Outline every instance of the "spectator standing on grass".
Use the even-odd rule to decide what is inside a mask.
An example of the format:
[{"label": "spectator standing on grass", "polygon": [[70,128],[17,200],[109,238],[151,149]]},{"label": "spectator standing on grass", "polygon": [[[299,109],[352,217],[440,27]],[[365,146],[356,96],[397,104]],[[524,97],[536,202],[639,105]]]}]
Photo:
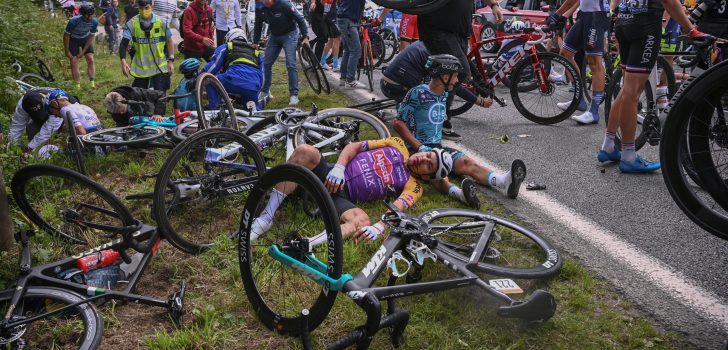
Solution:
[{"label": "spectator standing on grass", "polygon": [[272,66],[283,48],[285,55],[290,96],[289,105],[296,106],[299,102],[298,96],[299,84],[296,60],[296,49],[300,33],[304,43],[308,43],[308,31],[306,23],[301,14],[295,10],[294,5],[287,0],[258,0],[264,5],[261,9],[256,8],[253,43],[258,43],[261,37],[261,31],[264,18],[269,25],[270,33],[265,49],[264,56],[265,81],[261,90],[260,100],[266,100],[274,98],[270,93],[270,88],[272,81]]},{"label": "spectator standing on grass", "polygon": [[325,69],[329,69],[326,60],[330,49],[333,59],[333,71],[340,71],[339,56],[339,47],[341,34],[335,23],[336,15],[336,0],[311,0],[310,5],[310,10],[309,15],[311,27],[318,39],[314,51],[317,57],[320,57],[321,66]]},{"label": "spectator standing on grass", "polygon": [[183,16],[181,33],[183,33],[184,41],[184,53],[186,58],[202,58],[209,61],[215,49],[214,37],[215,33],[213,18],[212,8],[208,5],[207,0],[195,0],[187,7]]},{"label": "spectator standing on grass", "polygon": [[108,6],[104,15],[106,18],[106,23],[109,28],[107,31],[109,50],[110,53],[116,53],[117,49],[117,44],[119,33],[118,3],[118,0],[112,0],[110,6]]},{"label": "spectator standing on grass", "polygon": [[[469,80],[471,73],[467,57],[469,37],[472,31],[472,16],[474,12],[474,0],[450,0],[447,6],[447,10],[428,13],[418,15],[417,21],[419,37],[432,55],[445,54],[453,55],[459,59],[463,68],[458,80],[462,82]],[[454,131],[448,116],[443,125],[442,138],[459,141],[462,137]],[[502,22],[502,14],[500,8],[495,0],[485,0],[486,5],[490,7],[498,23]],[[453,94],[448,97],[448,106],[452,103]]]},{"label": "spectator standing on grass", "polygon": [[162,20],[170,29],[178,27],[177,0],[153,0],[153,13],[162,19]]},{"label": "spectator standing on grass", "polygon": [[136,0],[129,0],[129,1],[124,7],[124,22],[123,20],[124,25],[132,18],[138,15],[139,11],[136,2]]},{"label": "spectator standing on grass", "polygon": [[[132,87],[151,88],[161,91],[166,91],[170,86],[170,76],[174,71],[174,48],[171,31],[160,18],[153,14],[151,0],[138,0],[139,14],[126,23],[123,33],[119,50],[122,72],[127,78],[130,74],[134,79]],[[128,43],[131,43],[131,65],[126,61]]]},{"label": "spectator standing on grass", "polygon": [[241,27],[243,24],[241,17],[241,12],[239,0],[210,0],[210,7],[214,10],[215,16],[216,38],[218,47],[226,43],[225,36],[231,29]]},{"label": "spectator standing on grass", "polygon": [[359,40],[358,28],[355,26],[359,25],[363,14],[365,4],[365,0],[340,0],[338,3],[336,23],[341,35],[341,40],[344,50],[341,62],[341,67],[340,86],[347,86],[351,88],[358,88],[364,86],[354,79],[357,67],[361,54],[361,44]]},{"label": "spectator standing on grass", "polygon": [[80,79],[79,60],[85,56],[87,63],[87,74],[92,86],[90,87],[95,88],[95,66],[93,41],[97,31],[98,21],[94,18],[94,7],[90,4],[83,4],[80,8],[80,15],[71,18],[66,25],[64,36],[64,52],[70,61],[72,76],[76,84],[75,87],[80,90]]}]

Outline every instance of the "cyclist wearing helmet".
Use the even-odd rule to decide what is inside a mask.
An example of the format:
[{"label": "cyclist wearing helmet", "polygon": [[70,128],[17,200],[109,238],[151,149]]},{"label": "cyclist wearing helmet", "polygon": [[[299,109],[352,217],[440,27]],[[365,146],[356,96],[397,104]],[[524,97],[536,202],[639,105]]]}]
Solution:
[{"label": "cyclist wearing helmet", "polygon": [[[174,95],[182,95],[190,93],[194,91],[194,84],[200,68],[201,66],[201,61],[196,58],[188,58],[181,63],[179,69],[181,74],[183,74],[184,78],[180,80],[178,85],[174,92]],[[190,94],[190,96],[182,98],[176,100],[176,108],[180,109],[180,112],[196,110],[196,101],[194,96]]]},{"label": "cyclist wearing helmet", "polygon": [[[250,101],[256,102],[257,108],[261,107],[258,103],[258,95],[263,84],[264,66],[260,51],[254,46],[247,42],[244,30],[240,28],[232,28],[225,36],[225,43],[217,47],[211,59],[201,72],[208,72],[216,75],[229,94],[239,95],[244,104]],[[219,101],[214,95],[210,97],[210,101]],[[215,90],[211,88],[207,93],[216,94]],[[209,106],[213,109],[217,106]]]},{"label": "cyclist wearing helmet", "polygon": [[80,73],[78,65],[78,61],[85,56],[87,63],[87,72],[92,88],[95,88],[95,69],[93,41],[97,30],[98,23],[97,19],[93,18],[95,10],[92,4],[86,3],[80,6],[80,15],[71,18],[67,23],[63,39],[64,45],[64,52],[70,61],[72,76],[76,84],[76,88],[80,90]]},{"label": "cyclist wearing helmet", "polygon": [[479,164],[459,150],[441,146],[443,125],[446,115],[446,102],[448,95],[454,88],[458,82],[458,75],[462,69],[460,62],[457,58],[451,55],[442,54],[429,56],[426,66],[431,77],[430,84],[422,84],[410,90],[403,102],[400,104],[398,117],[394,122],[394,128],[400,136],[408,144],[410,151],[428,152],[434,148],[443,148],[450,154],[453,160],[453,168],[441,178],[431,182],[436,189],[462,201],[474,207],[479,207],[477,197],[467,195],[472,192],[475,185],[470,179],[466,178],[460,188],[450,182],[446,175],[469,176],[479,184],[506,190],[509,198],[516,198],[526,174],[525,164],[521,160],[515,159],[511,166],[511,171],[502,174],[498,174],[484,166]]},{"label": "cyclist wearing helmet", "polygon": [[103,127],[95,112],[88,106],[78,103],[74,103],[70,100],[70,96],[63,90],[55,89],[48,95],[45,107],[48,113],[60,118],[65,121],[64,116],[68,114],[72,125],[78,135],[83,135],[87,133],[102,129]]},{"label": "cyclist wearing helmet", "polygon": [[[27,145],[21,147],[26,151],[33,150],[50,140],[52,134],[58,131],[62,124],[62,119],[49,114],[45,107],[48,94],[55,90],[54,88],[40,87],[26,92],[19,100],[12,118],[8,137],[10,144],[18,144],[25,129],[29,141]],[[74,97],[69,97],[74,101],[76,101]]]},{"label": "cyclist wearing helmet", "polygon": [[[112,115],[117,127],[125,126],[129,125],[129,118],[135,116],[149,116],[156,121],[163,121],[166,109],[165,91],[160,91],[127,86],[120,86],[115,88],[107,94],[104,100],[104,105],[107,111]],[[128,104],[128,101],[143,102],[143,104]]]},{"label": "cyclist wearing helmet", "polygon": [[[398,209],[404,211],[416,203],[423,194],[423,189],[417,180],[439,179],[452,168],[452,160],[449,153],[439,150],[415,153],[410,156],[403,140],[395,137],[385,139],[357,142],[347,145],[341,152],[335,164],[331,166],[317,149],[310,145],[302,144],[296,148],[287,163],[299,164],[314,172],[330,193],[341,222],[341,231],[344,238],[354,235],[355,239],[374,240],[385,230],[381,222],[372,224],[368,215],[353,202],[371,202],[385,199],[389,188],[393,188],[399,196],[393,203]],[[255,239],[270,228],[277,209],[287,195],[293,192],[294,188],[280,184],[272,191],[270,199],[263,212],[252,224],[251,239]],[[325,232],[311,239],[310,243],[315,246],[325,242]]]},{"label": "cyclist wearing helmet", "polygon": [[[135,16],[125,24],[119,49],[119,55],[121,62],[122,74],[128,77],[130,73],[134,79],[131,86],[143,88],[151,88],[161,91],[166,91],[170,86],[170,76],[174,71],[174,45],[171,31],[161,18],[152,13],[152,0],[138,0],[139,15]],[[127,49],[130,45],[131,62],[127,62]]]}]

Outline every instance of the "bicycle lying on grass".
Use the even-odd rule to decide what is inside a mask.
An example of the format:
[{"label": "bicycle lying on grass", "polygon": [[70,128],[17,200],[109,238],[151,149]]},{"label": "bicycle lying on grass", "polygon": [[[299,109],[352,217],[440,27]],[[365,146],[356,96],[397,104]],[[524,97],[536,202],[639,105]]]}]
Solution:
[{"label": "bicycle lying on grass", "polygon": [[[395,346],[400,345],[409,316],[407,311],[397,311],[393,299],[408,296],[476,285],[505,305],[498,308],[498,315],[532,321],[546,321],[555,314],[556,302],[552,295],[540,289],[532,293],[530,299],[518,300],[510,298],[508,293],[522,293],[521,288],[511,279],[484,280],[477,273],[485,273],[501,277],[533,279],[552,276],[560,270],[563,262],[561,255],[548,241],[527,229],[504,219],[471,210],[451,209],[430,210],[417,217],[410,217],[387,203],[390,212],[381,218],[391,231],[369,261],[357,275],[342,274],[343,250],[339,219],[330,196],[318,178],[310,171],[297,165],[285,164],[268,170],[251,191],[242,214],[238,241],[240,270],[247,297],[261,322],[270,329],[283,334],[302,335],[305,342],[309,331],[317,328],[330,312],[338,292],[344,292],[367,313],[366,323],[331,345],[328,349],[338,349],[356,344],[358,349],[366,349],[377,332],[383,328],[392,327],[391,340]],[[272,189],[287,192],[295,185],[297,191],[307,194],[282,202],[278,209],[271,228],[252,241],[251,230],[254,221],[265,210]],[[457,277],[421,282],[423,268],[427,259],[441,262],[456,273]],[[371,287],[388,266],[392,271],[386,287]],[[387,300],[387,315],[382,319],[381,300]],[[406,276],[406,285],[395,285],[397,277]]]},{"label": "bicycle lying on grass", "polygon": [[[335,108],[318,111],[315,104],[310,112],[290,108],[276,111],[274,115],[264,118],[246,130],[247,137],[233,130],[224,128],[213,128],[196,133],[178,145],[168,157],[158,174],[155,186],[153,208],[157,223],[171,243],[185,252],[197,254],[209,249],[214,238],[222,235],[234,237],[239,223],[236,211],[244,205],[249,191],[265,171],[265,164],[283,163],[298,145],[306,143],[315,146],[327,157],[335,157],[347,144],[361,140],[385,138],[391,136],[385,125],[375,117],[358,110],[343,108]],[[269,111],[247,112],[238,110],[239,114],[247,115],[252,121],[261,113],[268,115]],[[228,215],[190,215],[190,213],[206,213],[211,210]]]},{"label": "bicycle lying on grass", "polygon": [[[76,254],[58,261],[33,267],[29,241],[33,234],[22,230],[15,236],[21,245],[20,272],[16,280],[6,290],[0,291],[0,311],[3,317],[0,323],[0,347],[16,349],[64,348],[97,349],[103,336],[103,321],[94,303],[111,300],[121,300],[166,308],[175,324],[179,326],[183,311],[185,285],[167,301],[141,295],[134,292],[141,276],[150,262],[160,242],[158,229],[135,220],[129,211],[114,195],[92,180],[72,170],[50,165],[32,165],[21,169],[14,175],[11,184],[14,199],[27,218],[41,229],[55,236],[74,243],[85,243],[84,249]],[[113,276],[102,276],[109,284],[93,285],[87,280],[96,270]],[[84,274],[80,262],[93,257],[98,268]],[[117,254],[123,262],[100,266],[108,254]],[[122,283],[124,279],[127,285],[120,290],[111,289],[110,284]],[[91,244],[112,238],[110,242],[88,249]],[[135,255],[129,255],[128,250],[137,251]]]}]

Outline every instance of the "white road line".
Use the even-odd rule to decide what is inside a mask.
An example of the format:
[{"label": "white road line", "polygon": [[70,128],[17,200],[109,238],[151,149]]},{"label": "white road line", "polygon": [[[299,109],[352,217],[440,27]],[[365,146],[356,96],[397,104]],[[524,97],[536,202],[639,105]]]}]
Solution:
[{"label": "white road line", "polygon": [[[554,220],[564,225],[589,242],[596,248],[618,261],[624,262],[628,267],[644,278],[653,282],[655,288],[664,291],[683,304],[692,308],[714,322],[728,332],[728,305],[724,304],[719,297],[700,287],[696,283],[682,275],[660,261],[646,254],[635,246],[622,240],[613,233],[601,227],[597,224],[542,192],[532,191],[519,191],[519,200],[524,200],[548,215]],[[444,141],[443,145],[461,150],[487,167],[498,172],[504,171],[483,158],[476,152],[458,143]]]}]

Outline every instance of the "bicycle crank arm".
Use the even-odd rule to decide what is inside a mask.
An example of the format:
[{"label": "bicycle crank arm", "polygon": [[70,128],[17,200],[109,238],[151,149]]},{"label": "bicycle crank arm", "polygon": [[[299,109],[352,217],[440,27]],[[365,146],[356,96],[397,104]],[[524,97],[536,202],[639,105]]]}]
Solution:
[{"label": "bicycle crank arm", "polygon": [[308,277],[317,283],[334,291],[341,291],[345,283],[354,278],[349,274],[344,274],[338,279],[334,279],[328,276],[317,269],[306,264],[298,260],[293,258],[280,250],[278,245],[272,244],[268,250],[268,254],[274,259],[280,262],[298,272]]},{"label": "bicycle crank arm", "polygon": [[507,105],[506,101],[505,100],[498,97],[493,94],[492,93],[491,97],[494,101],[498,103],[500,107],[506,107]]}]

